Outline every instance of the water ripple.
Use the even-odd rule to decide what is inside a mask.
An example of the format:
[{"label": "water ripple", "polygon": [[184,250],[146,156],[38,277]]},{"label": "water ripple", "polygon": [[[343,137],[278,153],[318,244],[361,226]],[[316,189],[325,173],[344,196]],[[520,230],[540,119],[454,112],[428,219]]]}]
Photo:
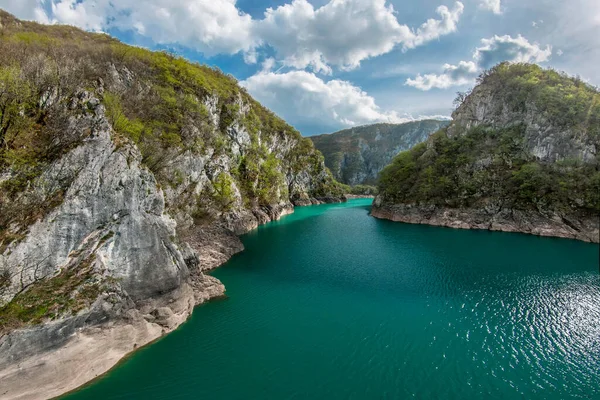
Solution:
[{"label": "water ripple", "polygon": [[529,400],[600,399],[600,278],[598,274],[598,246],[579,242],[511,234],[467,231],[392,223],[369,218],[361,204],[299,208],[296,214],[244,236],[245,251],[215,273],[226,284],[228,299],[197,308],[191,320],[171,335],[136,354],[96,384],[71,396],[69,400],[112,399],[383,399],[525,399]]}]

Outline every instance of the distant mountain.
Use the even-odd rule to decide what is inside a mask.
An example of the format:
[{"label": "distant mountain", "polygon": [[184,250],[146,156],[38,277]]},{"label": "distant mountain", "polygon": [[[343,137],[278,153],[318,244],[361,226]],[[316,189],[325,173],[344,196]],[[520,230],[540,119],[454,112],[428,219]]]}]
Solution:
[{"label": "distant mountain", "polygon": [[330,134],[326,134],[310,137],[316,148],[322,152],[325,158],[325,163],[338,181],[351,185],[375,183],[379,172],[400,152],[411,148],[415,145],[426,140],[430,134],[448,125],[450,121],[428,120],[399,124],[392,124],[384,123],[351,128]]}]

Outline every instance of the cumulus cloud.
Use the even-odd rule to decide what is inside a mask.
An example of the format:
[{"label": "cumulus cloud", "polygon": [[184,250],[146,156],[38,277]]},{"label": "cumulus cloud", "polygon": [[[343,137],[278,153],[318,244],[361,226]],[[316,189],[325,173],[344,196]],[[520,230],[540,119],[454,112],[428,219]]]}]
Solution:
[{"label": "cumulus cloud", "polygon": [[551,46],[542,49],[538,44],[532,43],[520,35],[515,38],[508,35],[502,36],[495,35],[491,38],[481,40],[481,46],[477,48],[473,54],[473,61],[460,61],[458,65],[444,64],[441,74],[419,74],[413,79],[409,78],[404,84],[426,91],[434,88],[445,89],[452,87],[472,83],[481,70],[489,68],[503,61],[540,63],[548,60],[553,52]]},{"label": "cumulus cloud", "polygon": [[470,83],[478,74],[478,67],[473,61],[462,61],[457,65],[445,64],[443,67],[443,73],[438,75],[434,74],[417,75],[414,79],[408,78],[405,85],[416,87],[415,88],[426,91],[435,88],[445,89],[454,86],[462,85]]},{"label": "cumulus cloud", "polygon": [[265,13],[265,18],[255,24],[255,34],[274,48],[278,56],[286,65],[297,68],[311,67],[316,71],[331,73],[330,63],[344,68],[357,67],[362,59],[390,52],[397,43],[412,35],[410,29],[398,23],[391,5],[387,6],[384,0],[365,0],[333,1],[315,10],[313,6],[305,0],[294,0],[293,2],[274,9],[269,8]]},{"label": "cumulus cloud", "polygon": [[236,0],[105,0],[0,0],[0,5],[20,17],[45,22],[65,23],[91,30],[107,30],[114,28],[125,30],[134,30],[160,44],[176,44],[195,49],[210,56],[219,53],[234,54],[242,51],[246,63],[257,63],[261,46],[270,46],[275,52],[277,59],[287,66],[298,68],[309,67],[318,72],[331,73],[333,66],[345,69],[357,68],[362,60],[384,54],[399,46],[406,50],[456,31],[458,22],[464,8],[462,3],[456,2],[452,9],[442,5],[436,9],[440,19],[430,19],[415,30],[399,23],[393,6],[385,0],[332,0],[317,9],[306,0],[294,0],[290,3],[266,10],[262,19],[253,19],[236,7]]},{"label": "cumulus cloud", "polygon": [[481,0],[480,3],[480,7],[487,10],[491,11],[496,14],[501,14],[501,0]]},{"label": "cumulus cloud", "polygon": [[78,26],[86,30],[101,31],[104,25],[104,9],[108,9],[108,3],[100,2],[96,7],[92,8],[83,3],[78,3],[74,0],[64,0],[51,3],[52,17],[52,22]]},{"label": "cumulus cloud", "polygon": [[346,69],[357,68],[362,60],[390,52],[396,46],[402,44],[404,49],[413,48],[457,30],[457,23],[464,8],[462,3],[457,2],[452,10],[443,5],[437,8],[440,20],[430,19],[415,31],[398,22],[393,6],[387,4],[386,0],[334,0],[317,9],[305,0],[293,0],[291,3],[266,11],[263,20],[257,21],[254,28],[256,37],[273,47],[285,65],[297,68],[309,67],[318,72],[331,73],[331,65]]},{"label": "cumulus cloud", "polygon": [[114,28],[126,31],[133,30],[161,44],[177,44],[198,50],[210,56],[220,53],[236,53],[241,51],[248,52],[247,59],[253,62],[251,50],[256,46],[251,34],[252,20],[250,16],[239,11],[236,7],[236,0],[146,0],[142,1],[136,0],[0,0],[0,6],[22,18],[36,20],[43,23],[58,23],[74,25],[87,30],[98,31]]},{"label": "cumulus cloud", "polygon": [[464,6],[461,2],[457,2],[452,10],[445,6],[441,6],[437,8],[436,12],[441,16],[441,20],[429,19],[422,25],[418,28],[416,34],[414,34],[404,42],[404,49],[415,47],[453,32],[457,30],[457,25],[460,17],[464,10]]},{"label": "cumulus cloud", "polygon": [[[250,16],[239,11],[236,7],[236,0],[146,0],[142,3],[137,0],[119,0],[118,2],[109,1],[112,6],[119,9],[118,27],[124,30],[131,26],[139,26],[138,31],[159,43],[174,43],[199,50],[208,55],[212,55],[220,53],[234,53],[251,50],[254,44],[250,34],[252,21]],[[115,12],[107,12],[106,17],[108,22]]]},{"label": "cumulus cloud", "polygon": [[509,35],[500,36],[496,35],[488,39],[481,39],[482,46],[476,49],[474,56],[481,68],[486,69],[502,61],[519,62],[530,62],[537,63],[547,61],[550,57],[552,53],[551,45],[543,49],[538,44],[530,43],[527,39],[520,35],[514,38]]},{"label": "cumulus cloud", "polygon": [[354,86],[350,82],[336,79],[325,81],[313,73],[305,71],[292,71],[284,73],[263,72],[250,77],[241,83],[255,98],[294,125],[299,125],[308,122],[334,129],[358,125],[380,122],[400,123],[415,120],[409,116],[401,116],[394,112],[388,112],[381,110],[372,97],[358,87]]}]

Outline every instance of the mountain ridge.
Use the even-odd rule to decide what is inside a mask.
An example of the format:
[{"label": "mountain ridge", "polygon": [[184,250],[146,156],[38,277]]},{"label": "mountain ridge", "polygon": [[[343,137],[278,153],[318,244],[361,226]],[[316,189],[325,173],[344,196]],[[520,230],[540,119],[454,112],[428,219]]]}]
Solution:
[{"label": "mountain ridge", "polygon": [[426,119],[398,124],[380,123],[349,128],[334,133],[318,135],[310,137],[316,148],[322,152],[325,158],[325,163],[337,180],[343,183],[351,185],[366,184],[374,184],[380,171],[401,151],[409,149],[416,144],[426,140],[429,135],[447,125],[449,121]]}]

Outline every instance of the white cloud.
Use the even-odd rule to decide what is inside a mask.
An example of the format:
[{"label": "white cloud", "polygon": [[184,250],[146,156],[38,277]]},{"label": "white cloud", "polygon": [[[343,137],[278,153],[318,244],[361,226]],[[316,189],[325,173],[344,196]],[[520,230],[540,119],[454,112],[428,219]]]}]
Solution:
[{"label": "white cloud", "polygon": [[255,33],[257,38],[273,47],[285,65],[297,68],[311,67],[315,72],[332,73],[331,65],[346,69],[357,68],[362,60],[390,52],[395,46],[402,44],[404,49],[413,48],[455,31],[458,20],[464,8],[461,2],[457,2],[452,10],[444,6],[438,7],[437,12],[442,16],[440,20],[430,19],[415,31],[399,23],[392,5],[388,5],[386,0],[333,0],[316,10],[307,0],[293,0],[292,3],[281,6],[275,9],[269,8],[265,13],[265,18],[255,23]]},{"label": "white cloud", "polygon": [[419,74],[413,79],[407,78],[406,85],[415,87],[415,88],[426,91],[435,88],[445,89],[453,86],[457,86],[471,83],[478,74],[478,66],[473,62],[460,61],[458,65],[445,64],[443,68],[443,73],[439,75],[433,74],[427,74],[423,75]]},{"label": "white cloud", "polygon": [[441,6],[437,8],[436,12],[441,16],[441,20],[429,19],[422,25],[418,28],[416,34],[404,43],[404,48],[412,48],[453,32],[457,30],[457,24],[465,6],[460,2],[456,2],[454,7],[451,11],[447,6]]},{"label": "white cloud", "polygon": [[500,14],[502,13],[501,8],[501,0],[480,0],[480,7],[488,10],[491,11],[496,14]]},{"label": "white cloud", "polygon": [[264,60],[261,65],[262,68],[261,69],[262,72],[267,72],[271,71],[276,64],[276,60],[273,58],[269,57]]},{"label": "white cloud", "polygon": [[[121,0],[117,2],[109,1],[118,13],[117,21],[118,27],[125,30],[129,27],[138,25],[143,27],[142,33],[159,43],[175,43],[202,51],[209,56],[219,53],[233,53],[250,50],[254,44],[250,34],[252,20],[249,15],[241,13],[236,7],[236,0],[146,0],[142,3],[138,0]],[[113,12],[106,12],[105,17],[110,25],[110,18],[117,14]]]},{"label": "white cloud", "polygon": [[331,73],[330,63],[347,69],[355,67],[364,59],[391,51],[396,43],[411,35],[410,29],[399,24],[394,14],[393,7],[385,5],[385,0],[363,0],[333,1],[315,10],[313,6],[305,0],[296,0],[275,9],[268,9],[263,20],[256,22],[255,34],[275,49],[278,56],[286,65],[297,68],[309,67],[318,72]]},{"label": "white cloud", "polygon": [[529,42],[527,39],[520,35],[514,38],[509,35],[500,36],[496,35],[488,39],[481,39],[482,46],[476,49],[474,57],[481,68],[487,69],[498,63],[503,61],[518,62],[526,62],[537,63],[547,61],[550,57],[552,53],[552,49],[550,45],[543,49],[537,44]]},{"label": "white cloud", "polygon": [[[67,23],[91,30],[106,30],[117,28],[125,31],[134,30],[160,44],[176,44],[198,50],[210,56],[220,53],[232,54],[243,52],[246,63],[257,63],[261,46],[269,46],[274,49],[278,60],[291,67],[300,68],[310,67],[316,72],[331,73],[333,66],[345,69],[357,68],[362,60],[387,53],[399,45],[406,50],[456,31],[458,21],[464,8],[462,3],[456,2],[452,9],[442,5],[436,9],[441,19],[430,19],[415,30],[399,23],[393,7],[387,0],[332,0],[317,9],[306,0],[293,0],[288,4],[266,10],[263,19],[254,19],[238,10],[235,0],[86,0],[0,0],[0,5],[22,18],[33,19],[43,22]],[[43,2],[49,12],[45,14]]]},{"label": "white cloud", "polygon": [[20,18],[36,20],[43,23],[58,23],[74,25],[89,30],[97,31],[115,28],[127,31],[132,29],[160,44],[177,44],[201,51],[210,56],[219,53],[236,53],[241,51],[248,52],[247,58],[248,62],[256,61],[251,52],[255,44],[251,34],[252,18],[248,15],[240,12],[236,7],[236,0],[146,0],[142,1],[135,0],[0,0],[0,5]]},{"label": "white cloud", "polygon": [[473,61],[460,61],[458,65],[444,64],[442,74],[419,74],[413,79],[409,78],[404,84],[426,91],[434,88],[445,89],[450,87],[468,84],[472,83],[481,70],[489,68],[503,61],[539,63],[548,60],[553,52],[551,46],[542,49],[538,44],[532,43],[520,35],[515,38],[508,35],[502,36],[495,35],[491,38],[481,40],[482,46],[478,47],[473,54]]},{"label": "white cloud", "polygon": [[259,55],[258,54],[254,48],[253,48],[249,50],[245,52],[244,51],[243,58],[245,63],[248,64],[257,64]]},{"label": "white cloud", "polygon": [[[98,7],[88,7],[83,3],[78,3],[74,0],[62,0],[60,1],[51,3],[51,8],[53,17],[52,22],[56,22],[64,24],[75,25],[87,30],[98,31],[102,30],[104,23],[104,9],[107,8],[107,4],[98,4]],[[89,8],[91,12],[87,12]]]},{"label": "white cloud", "polygon": [[263,104],[286,119],[290,123],[298,125],[308,122],[334,129],[351,126],[381,122],[399,123],[414,120],[411,116],[401,116],[394,112],[387,112],[380,109],[373,98],[359,88],[346,81],[334,80],[325,81],[310,72],[304,71],[292,71],[285,73],[261,72],[240,83],[256,98]]}]

